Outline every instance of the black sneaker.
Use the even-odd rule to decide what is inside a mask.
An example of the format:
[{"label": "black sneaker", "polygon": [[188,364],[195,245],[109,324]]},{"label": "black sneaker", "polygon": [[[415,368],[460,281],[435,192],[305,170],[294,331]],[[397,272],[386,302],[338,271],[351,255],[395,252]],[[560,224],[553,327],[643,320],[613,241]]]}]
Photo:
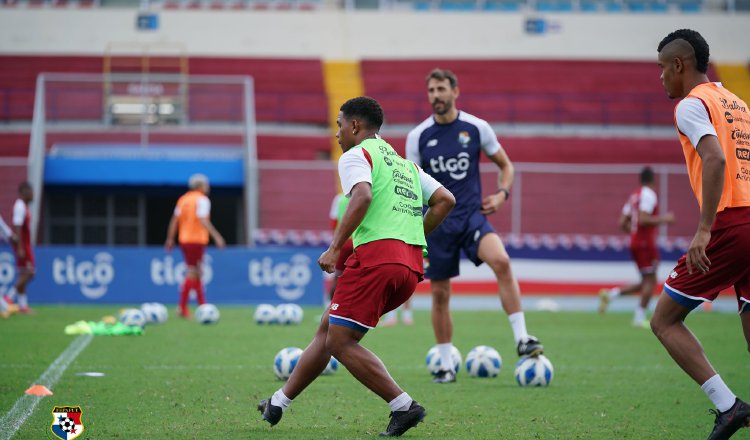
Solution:
[{"label": "black sneaker", "polygon": [[714,428],[708,438],[708,440],[720,440],[729,439],[736,431],[750,423],[750,405],[737,398],[734,404],[730,409],[723,413],[716,410],[709,410],[716,415]]},{"label": "black sneaker", "polygon": [[543,353],[544,349],[543,345],[539,341],[536,337],[528,335],[525,339],[520,340],[517,346],[517,352],[519,357],[524,356],[528,356],[532,357],[537,356]]},{"label": "black sneaker", "polygon": [[282,408],[271,404],[271,398],[265,400],[261,400],[257,407],[258,410],[262,415],[263,420],[267,421],[272,426],[276,425],[281,419],[283,414]]},{"label": "black sneaker", "polygon": [[433,379],[433,383],[451,383],[456,382],[456,373],[452,371],[448,370],[439,370],[435,375]]},{"label": "black sneaker", "polygon": [[380,433],[380,436],[400,436],[410,429],[414,427],[423,420],[426,415],[425,409],[415,401],[413,401],[407,411],[394,411],[390,413],[390,421],[385,431]]}]

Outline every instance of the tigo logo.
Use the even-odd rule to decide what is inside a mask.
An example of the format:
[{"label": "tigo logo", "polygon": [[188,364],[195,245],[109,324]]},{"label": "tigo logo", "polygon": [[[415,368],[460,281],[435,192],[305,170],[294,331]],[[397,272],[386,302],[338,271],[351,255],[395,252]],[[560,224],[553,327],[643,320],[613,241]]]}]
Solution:
[{"label": "tigo logo", "polygon": [[68,255],[63,258],[54,258],[52,265],[52,273],[54,282],[59,285],[63,285],[67,284],[74,285],[78,284],[83,295],[90,299],[96,299],[100,298],[106,294],[108,286],[113,280],[115,275],[115,270],[113,266],[113,258],[111,254],[104,252],[100,252],[95,255],[93,261],[84,261],[76,262],[74,255]]},{"label": "tigo logo", "polygon": [[304,295],[305,289],[312,278],[311,259],[307,256],[303,254],[295,254],[291,257],[289,262],[274,262],[271,257],[264,257],[258,260],[254,259],[250,260],[248,266],[248,276],[250,284],[254,286],[273,286],[279,297],[287,301],[293,301],[298,299]]}]

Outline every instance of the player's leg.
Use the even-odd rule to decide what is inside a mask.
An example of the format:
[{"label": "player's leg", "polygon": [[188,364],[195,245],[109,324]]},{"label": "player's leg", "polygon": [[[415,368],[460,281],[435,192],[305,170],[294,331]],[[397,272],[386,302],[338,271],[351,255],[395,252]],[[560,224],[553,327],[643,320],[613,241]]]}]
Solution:
[{"label": "player's leg", "polygon": [[[479,259],[487,264],[493,271],[497,279],[499,290],[499,294],[502,306],[509,319],[517,347],[518,356],[526,355],[535,356],[543,353],[543,347],[536,338],[528,334],[524,314],[522,309],[518,282],[513,273],[509,256],[499,236],[494,231],[485,234],[480,240],[476,255]],[[467,252],[471,257],[471,253]]]},{"label": "player's leg", "polygon": [[740,314],[743,331],[747,346],[748,351],[750,352],[750,303],[746,303],[742,313]]},{"label": "player's leg", "polygon": [[181,244],[181,248],[186,268],[185,277],[180,287],[180,291],[178,315],[184,318],[188,318],[190,315],[188,306],[190,291],[195,289],[196,283],[196,271],[198,259],[195,250],[195,245],[191,244]]},{"label": "player's leg", "polygon": [[634,311],[633,324],[635,326],[648,328],[648,320],[646,315],[657,281],[655,271],[645,272],[641,274],[642,278],[639,302]]},{"label": "player's leg", "polygon": [[402,322],[406,325],[413,325],[414,322],[413,317],[412,306],[412,302],[411,298],[402,305],[401,310],[401,318]]},{"label": "player's leg", "polygon": [[432,298],[431,318],[442,368],[436,375],[433,381],[437,383],[446,383],[455,382],[455,371],[453,371],[452,348],[452,341],[453,325],[449,305],[451,293],[451,284],[450,279],[444,279],[438,280],[434,279],[430,281]]},{"label": "player's leg", "polygon": [[326,347],[326,341],[329,325],[329,311],[325,310],[313,339],[304,351],[287,382],[268,399],[260,401],[258,408],[263,418],[273,426],[279,422],[285,410],[291,405],[292,401],[318,377],[326,367],[330,359],[331,355]]},{"label": "player's leg", "polygon": [[610,303],[619,296],[630,295],[641,291],[642,283],[633,284],[619,287],[601,289],[599,293],[600,302],[598,307],[598,311],[601,315],[605,313]]},{"label": "player's leg", "polygon": [[34,269],[27,267],[25,267],[19,270],[19,275],[14,287],[16,291],[16,300],[19,313],[29,313],[30,311],[28,304],[28,299],[26,293],[26,288],[28,284],[34,277]]},{"label": "player's leg", "polygon": [[198,305],[202,305],[206,303],[205,296],[205,290],[204,286],[202,282],[202,271],[203,259],[205,251],[205,246],[201,245],[196,246],[196,256],[197,260],[192,268],[194,277],[193,286],[196,293],[196,298]]}]

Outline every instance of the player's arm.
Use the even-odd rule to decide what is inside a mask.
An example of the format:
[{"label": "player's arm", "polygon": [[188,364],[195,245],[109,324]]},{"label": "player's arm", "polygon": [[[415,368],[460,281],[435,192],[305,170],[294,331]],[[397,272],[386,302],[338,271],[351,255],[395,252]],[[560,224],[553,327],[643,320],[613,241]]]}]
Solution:
[{"label": "player's arm", "polygon": [[498,182],[498,191],[494,194],[488,196],[483,199],[481,212],[485,215],[495,213],[508,198],[510,189],[514,179],[514,167],[507,154],[501,147],[495,152],[488,156],[491,161],[497,165],[499,169]]},{"label": "player's arm", "polygon": [[16,247],[17,255],[22,258],[26,256],[24,247],[23,226],[26,216],[26,206],[20,199],[16,201],[13,210],[12,222],[16,240]]},{"label": "player's arm", "polygon": [[352,188],[350,201],[334,233],[334,237],[330,246],[321,256],[318,261],[321,269],[329,273],[333,273],[335,269],[335,265],[342,247],[360,224],[364,218],[372,200],[372,192],[371,183],[363,181],[355,184]]},{"label": "player's arm", "polygon": [[674,214],[670,212],[663,215],[654,215],[648,212],[644,211],[639,211],[639,224],[645,226],[657,226],[663,224],[669,224],[674,222]]},{"label": "player's arm", "polygon": [[203,227],[207,229],[214,242],[218,248],[225,248],[225,241],[223,237],[211,222],[209,217],[199,217],[198,219]]},{"label": "player's arm", "polygon": [[424,215],[423,220],[424,234],[428,235],[445,219],[454,207],[456,202],[452,193],[444,187],[435,179],[426,173],[418,166],[414,164],[417,169],[423,198],[423,202],[428,208]]},{"label": "player's arm", "polygon": [[625,214],[621,214],[618,221],[618,225],[619,229],[626,233],[629,233],[631,228],[631,223],[630,216]]},{"label": "player's arm", "polygon": [[167,234],[165,242],[165,247],[168,252],[171,251],[172,247],[174,246],[175,238],[177,231],[178,215],[174,213],[170,220],[168,227]]},{"label": "player's arm", "polygon": [[711,227],[716,217],[716,213],[723,189],[726,159],[716,136],[706,135],[701,138],[696,149],[702,161],[702,201],[699,224],[695,235],[688,249],[686,256],[686,266],[691,274],[694,267],[703,273],[707,272],[711,263],[705,252],[707,246],[711,236]]}]

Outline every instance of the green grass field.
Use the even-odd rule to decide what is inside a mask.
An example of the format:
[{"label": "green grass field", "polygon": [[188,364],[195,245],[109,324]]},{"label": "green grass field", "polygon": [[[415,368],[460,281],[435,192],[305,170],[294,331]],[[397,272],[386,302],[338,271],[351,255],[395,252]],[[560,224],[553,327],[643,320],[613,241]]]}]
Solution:
[{"label": "green grass field", "polygon": [[[406,434],[405,438],[468,439],[705,439],[712,427],[711,405],[698,386],[679,370],[649,330],[631,328],[629,314],[611,314],[603,318],[593,313],[527,312],[528,329],[542,340],[556,372],[549,388],[520,388],[512,377],[516,358],[508,320],[501,312],[454,312],[455,344],[465,356],[474,345],[493,345],[503,356],[503,370],[493,379],[469,378],[463,370],[455,384],[433,385],[423,361],[434,341],[427,311],[416,311],[414,326],[376,329],[366,337],[363,343],[381,357],[398,383],[429,411],[425,422]],[[219,325],[207,326],[171,317],[165,325],[149,327],[142,337],[96,337],[72,363],[53,388],[54,396],[44,397],[14,438],[48,439],[53,405],[81,405],[85,430],[80,439],[351,439],[375,437],[388,424],[388,406],[353,379],[343,367],[334,375],[321,377],[296,400],[279,425],[270,428],[254,409],[259,399],[269,397],[281,384],[271,371],[274,353],[286,346],[305,347],[313,335],[320,309],[307,309],[301,326],[257,326],[252,320],[253,308],[224,307]],[[65,325],[81,319],[95,320],[118,309],[111,307],[38,307],[35,316],[16,316],[0,322],[0,418],[7,413],[28,386],[36,380],[76,337],[62,334]],[[750,363],[736,314],[696,313],[687,322],[706,347],[707,354],[730,387],[738,394],[750,399]],[[77,376],[77,372],[104,372],[104,377]],[[737,438],[750,435],[749,430],[738,433]]]}]

